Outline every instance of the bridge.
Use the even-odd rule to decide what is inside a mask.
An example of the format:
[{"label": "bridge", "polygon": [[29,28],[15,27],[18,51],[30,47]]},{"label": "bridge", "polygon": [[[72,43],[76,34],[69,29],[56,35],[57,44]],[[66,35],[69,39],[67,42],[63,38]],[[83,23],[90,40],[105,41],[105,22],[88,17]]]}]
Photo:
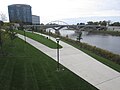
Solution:
[{"label": "bridge", "polygon": [[77,31],[88,30],[93,29],[91,30],[96,30],[100,29],[98,30],[102,29],[106,29],[106,26],[92,25],[70,25],[63,21],[56,20],[58,21],[52,21],[48,23],[45,25],[24,25],[24,28],[42,28],[43,29],[52,28],[56,31],[58,31],[63,28],[66,27],[69,29],[73,29]]}]

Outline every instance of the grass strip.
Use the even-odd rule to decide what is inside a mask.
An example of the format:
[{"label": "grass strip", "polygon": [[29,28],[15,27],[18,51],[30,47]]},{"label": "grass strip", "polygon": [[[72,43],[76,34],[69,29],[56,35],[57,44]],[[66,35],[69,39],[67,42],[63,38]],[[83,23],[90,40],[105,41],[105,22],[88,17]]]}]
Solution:
[{"label": "grass strip", "polygon": [[[56,42],[52,41],[52,40],[47,38],[47,37],[40,35],[30,32],[25,32],[25,35],[30,38],[39,42],[49,47],[49,48],[56,49],[57,49],[57,47]],[[24,31],[20,30],[16,30],[14,31],[20,34],[24,35]],[[62,48],[61,44],[60,46],[59,44],[59,48]]]}]

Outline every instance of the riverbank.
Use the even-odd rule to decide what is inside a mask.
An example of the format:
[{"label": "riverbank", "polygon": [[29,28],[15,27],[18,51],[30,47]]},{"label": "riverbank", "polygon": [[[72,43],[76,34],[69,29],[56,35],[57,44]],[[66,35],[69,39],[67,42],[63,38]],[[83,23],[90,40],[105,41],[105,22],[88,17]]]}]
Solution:
[{"label": "riverbank", "polygon": [[49,35],[50,35],[56,38],[56,37],[60,37],[62,41],[63,41],[81,50],[94,58],[108,66],[119,72],[120,72],[120,64],[119,66],[120,62],[120,55],[114,54],[105,50],[92,46],[85,43],[81,43],[74,40],[72,40],[68,38],[60,36],[57,35],[52,33],[42,32],[43,33]]},{"label": "riverbank", "polygon": [[120,36],[120,32],[118,31],[114,31],[104,30],[106,31],[100,30],[101,31],[95,30],[93,30],[88,33],[90,34],[108,34],[114,36]]}]

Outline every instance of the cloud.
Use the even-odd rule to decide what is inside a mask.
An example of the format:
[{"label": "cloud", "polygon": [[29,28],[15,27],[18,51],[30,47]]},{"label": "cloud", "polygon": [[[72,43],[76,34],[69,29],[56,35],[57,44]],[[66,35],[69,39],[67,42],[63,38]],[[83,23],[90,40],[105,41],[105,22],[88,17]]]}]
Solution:
[{"label": "cloud", "polygon": [[49,20],[53,20],[65,18],[84,17],[82,16],[95,16],[114,15],[120,16],[120,0],[6,0],[8,1],[4,0],[1,0],[0,3],[0,11],[1,11],[6,14],[7,14],[7,17],[8,16],[7,12],[8,14],[7,6],[11,4],[15,4],[17,3],[24,4],[28,4],[32,6],[32,13],[36,15],[39,15],[41,17],[41,21],[44,22],[48,21]]}]

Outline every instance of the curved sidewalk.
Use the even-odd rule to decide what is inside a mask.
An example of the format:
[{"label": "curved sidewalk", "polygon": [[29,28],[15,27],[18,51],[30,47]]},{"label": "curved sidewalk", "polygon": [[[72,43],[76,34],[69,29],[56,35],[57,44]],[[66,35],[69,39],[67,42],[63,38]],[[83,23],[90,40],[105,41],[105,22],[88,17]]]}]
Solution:
[{"label": "curved sidewalk", "polygon": [[[120,73],[99,62],[93,58],[81,51],[77,49],[72,46],[61,41],[60,40],[60,44],[64,47],[61,49],[60,50],[60,63],[73,72],[77,75],[79,76],[94,86],[101,90],[120,90]],[[39,50],[43,52],[55,60],[57,59],[56,54],[56,49],[52,49],[36,41],[29,38],[26,38],[26,41],[30,44],[32,45]],[[18,34],[18,37],[24,40],[24,36]],[[55,38],[49,37],[54,41],[56,41]],[[47,36],[46,34],[45,36]]]}]

